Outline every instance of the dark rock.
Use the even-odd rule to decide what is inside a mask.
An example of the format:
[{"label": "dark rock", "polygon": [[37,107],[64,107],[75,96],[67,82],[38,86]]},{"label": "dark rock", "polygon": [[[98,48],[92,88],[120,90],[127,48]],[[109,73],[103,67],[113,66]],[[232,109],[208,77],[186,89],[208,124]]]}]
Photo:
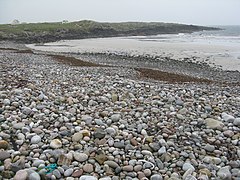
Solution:
[{"label": "dark rock", "polygon": [[94,137],[100,139],[104,138],[106,134],[106,133],[103,129],[99,128],[94,132]]},{"label": "dark rock", "polygon": [[11,170],[16,173],[18,171],[25,168],[25,157],[21,157],[17,162],[11,164]]},{"label": "dark rock", "polygon": [[118,174],[122,171],[121,167],[116,167],[115,172],[117,174]]},{"label": "dark rock", "polygon": [[115,142],[114,145],[114,147],[119,148],[125,148],[125,146],[124,142]]},{"label": "dark rock", "polygon": [[153,151],[157,152],[160,148],[160,144],[158,143],[150,143],[149,145]]},{"label": "dark rock", "polygon": [[5,179],[10,179],[14,176],[14,172],[10,171],[3,171],[2,173],[2,177]]},{"label": "dark rock", "polygon": [[134,148],[131,144],[127,144],[125,147],[125,151],[134,150]]}]

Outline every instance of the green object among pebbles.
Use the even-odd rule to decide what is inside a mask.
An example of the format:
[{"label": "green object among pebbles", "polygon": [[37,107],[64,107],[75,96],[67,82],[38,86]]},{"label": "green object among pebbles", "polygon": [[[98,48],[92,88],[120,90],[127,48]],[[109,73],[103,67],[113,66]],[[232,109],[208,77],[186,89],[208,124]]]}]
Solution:
[{"label": "green object among pebbles", "polygon": [[[46,174],[50,174],[51,173],[56,169],[57,169],[57,165],[55,162],[54,164],[50,164],[50,165],[44,167],[43,169],[46,169],[46,171],[47,169]],[[42,169],[43,168],[41,168],[41,169]]]}]

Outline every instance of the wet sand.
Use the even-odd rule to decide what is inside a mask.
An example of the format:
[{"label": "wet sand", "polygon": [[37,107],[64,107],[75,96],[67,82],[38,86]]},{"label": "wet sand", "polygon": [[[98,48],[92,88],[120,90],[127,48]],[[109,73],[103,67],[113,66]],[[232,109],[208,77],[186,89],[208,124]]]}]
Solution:
[{"label": "wet sand", "polygon": [[130,56],[138,56],[138,55],[155,57],[164,58],[166,57],[181,61],[183,61],[186,59],[190,59],[194,62],[203,62],[213,67],[217,67],[223,69],[223,70],[240,71],[240,49],[237,45],[221,44],[216,44],[209,42],[205,43],[187,42],[165,42],[145,41],[140,39],[126,38],[100,38],[96,39],[71,40],[42,44],[44,45],[37,45],[31,44],[26,46],[36,50],[57,52],[84,53],[105,53],[126,54]]}]

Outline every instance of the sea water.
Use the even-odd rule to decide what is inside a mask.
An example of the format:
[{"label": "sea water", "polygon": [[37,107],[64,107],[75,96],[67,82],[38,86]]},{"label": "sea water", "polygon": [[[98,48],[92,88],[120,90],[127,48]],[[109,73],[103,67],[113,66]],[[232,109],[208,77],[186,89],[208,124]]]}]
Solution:
[{"label": "sea water", "polygon": [[239,47],[239,51],[240,49],[240,26],[215,26],[216,28],[220,28],[221,30],[206,31],[202,31],[191,33],[168,34],[164,34],[153,36],[131,37],[129,38],[131,39],[135,39],[140,41],[157,42],[178,43],[184,43],[207,44],[219,45],[230,46],[234,46]]},{"label": "sea water", "polygon": [[[226,61],[230,62],[229,59],[238,59],[239,61],[238,67],[240,63],[240,26],[213,26],[215,27],[220,29],[221,30],[206,31],[202,31],[191,33],[168,34],[164,34],[152,36],[130,37],[128,38],[137,40],[141,42],[163,43],[172,44],[180,44],[183,46],[188,46],[192,44],[193,46],[200,45],[204,46],[205,45],[210,48],[221,47],[225,47],[226,49],[230,48],[230,50],[226,50],[213,52],[210,54],[220,57],[225,57]],[[186,51],[184,52],[188,52],[190,51]],[[206,55],[209,53],[205,53]],[[232,58],[227,58],[230,57]]]}]

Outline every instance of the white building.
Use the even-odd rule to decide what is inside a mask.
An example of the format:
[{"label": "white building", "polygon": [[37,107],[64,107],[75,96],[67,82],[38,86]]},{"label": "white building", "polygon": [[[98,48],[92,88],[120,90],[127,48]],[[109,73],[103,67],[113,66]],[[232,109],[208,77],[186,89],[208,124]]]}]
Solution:
[{"label": "white building", "polygon": [[20,24],[19,20],[15,19],[10,23],[13,25],[15,25]]}]

